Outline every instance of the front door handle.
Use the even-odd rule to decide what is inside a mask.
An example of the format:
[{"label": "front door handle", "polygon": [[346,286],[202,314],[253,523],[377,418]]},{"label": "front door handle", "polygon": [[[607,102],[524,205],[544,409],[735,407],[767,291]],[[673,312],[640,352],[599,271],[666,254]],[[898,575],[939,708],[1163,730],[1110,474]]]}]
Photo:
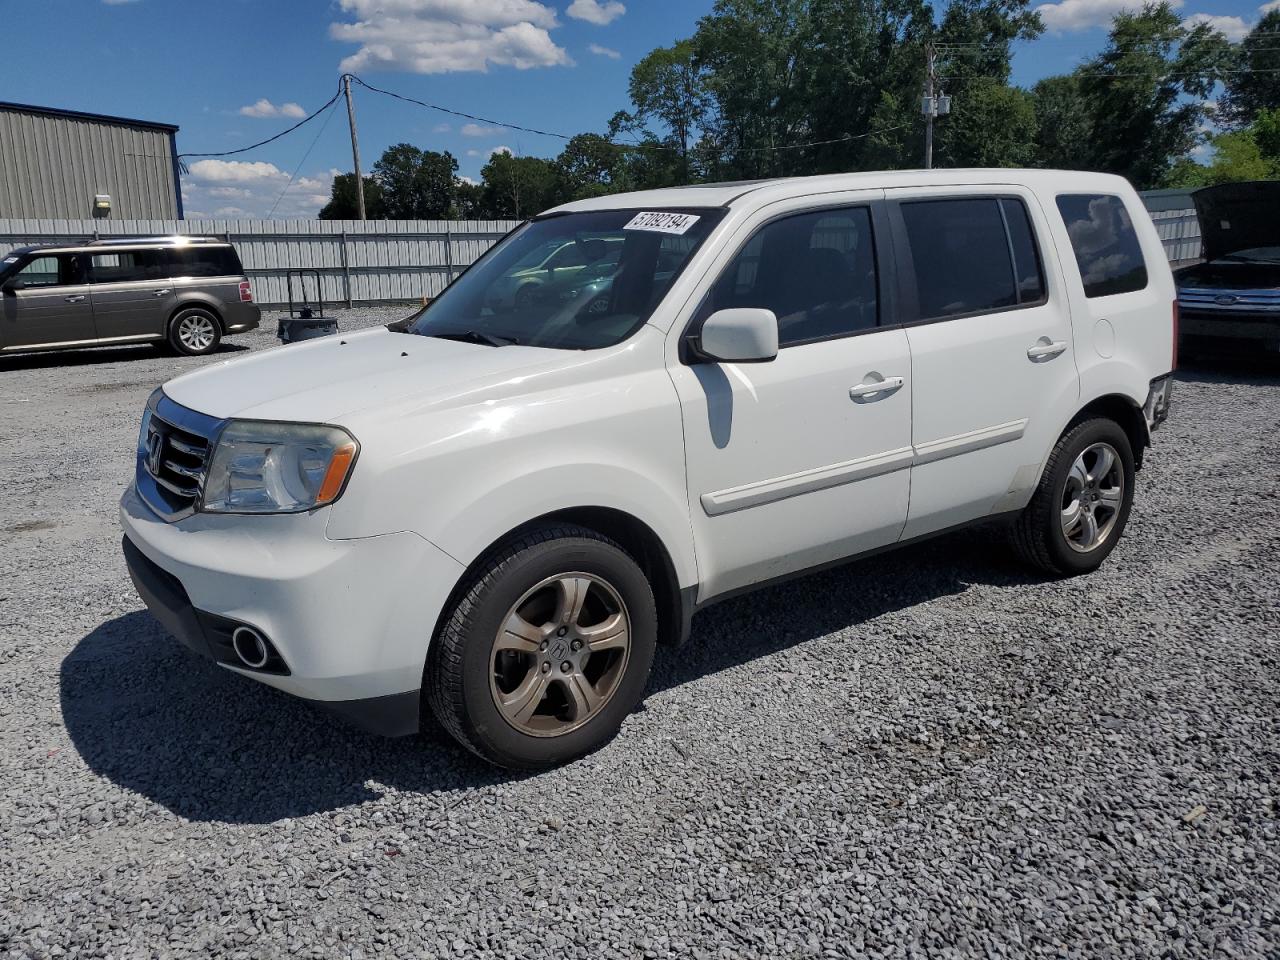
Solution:
[{"label": "front door handle", "polygon": [[1067,349],[1067,344],[1065,340],[1054,341],[1047,337],[1042,337],[1027,350],[1027,356],[1034,362],[1045,361],[1057,357]]},{"label": "front door handle", "polygon": [[65,302],[70,303],[78,303],[82,302],[86,299],[86,295],[72,295],[64,298]]},{"label": "front door handle", "polygon": [[900,389],[905,384],[905,379],[900,376],[896,376],[875,380],[869,380],[850,388],[849,395],[855,401],[867,401],[883,399]]},{"label": "front door handle", "polygon": [[164,288],[153,291],[153,296],[158,297],[163,297],[169,295],[172,291],[168,288]]}]

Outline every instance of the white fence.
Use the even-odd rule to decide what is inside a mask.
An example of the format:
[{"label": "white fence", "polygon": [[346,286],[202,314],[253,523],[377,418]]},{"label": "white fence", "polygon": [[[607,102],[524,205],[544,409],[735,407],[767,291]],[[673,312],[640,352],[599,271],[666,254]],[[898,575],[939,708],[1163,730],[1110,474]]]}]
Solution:
[{"label": "white fence", "polygon": [[1152,211],[1150,215],[1165,248],[1167,258],[1173,265],[1201,259],[1201,235],[1200,226],[1194,209]]},{"label": "white fence", "polygon": [[[260,303],[281,304],[288,301],[286,272],[299,269],[319,272],[325,301],[339,305],[367,301],[401,301],[436,295],[456,275],[517,224],[505,221],[366,221],[272,220],[43,220],[0,218],[0,252],[16,246],[83,241],[87,239],[181,234],[225,238],[235,244]],[[314,280],[307,278],[308,292],[314,289]]]}]

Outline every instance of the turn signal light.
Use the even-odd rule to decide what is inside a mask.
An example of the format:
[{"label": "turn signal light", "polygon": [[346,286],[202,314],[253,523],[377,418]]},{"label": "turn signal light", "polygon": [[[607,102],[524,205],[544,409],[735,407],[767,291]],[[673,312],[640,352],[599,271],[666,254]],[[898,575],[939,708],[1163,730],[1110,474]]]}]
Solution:
[{"label": "turn signal light", "polygon": [[355,458],[357,449],[355,443],[348,443],[337,449],[333,455],[318,492],[316,500],[316,506],[328,504],[335,500],[341,492]]}]

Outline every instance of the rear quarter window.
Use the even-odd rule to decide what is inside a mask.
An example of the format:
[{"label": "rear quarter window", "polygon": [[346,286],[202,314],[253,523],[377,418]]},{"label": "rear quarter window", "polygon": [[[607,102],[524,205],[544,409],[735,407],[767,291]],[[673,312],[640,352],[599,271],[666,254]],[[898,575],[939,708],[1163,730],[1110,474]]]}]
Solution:
[{"label": "rear quarter window", "polygon": [[1086,296],[1093,298],[1143,290],[1148,284],[1148,273],[1140,244],[1127,208],[1120,197],[1111,195],[1083,195],[1058,195],[1056,202],[1065,223],[1082,279]]},{"label": "rear quarter window", "polygon": [[184,248],[175,248],[169,252],[171,260],[171,275],[177,278],[191,277],[196,278],[210,278],[242,275],[243,271],[239,258],[231,247],[206,247],[193,246]]}]

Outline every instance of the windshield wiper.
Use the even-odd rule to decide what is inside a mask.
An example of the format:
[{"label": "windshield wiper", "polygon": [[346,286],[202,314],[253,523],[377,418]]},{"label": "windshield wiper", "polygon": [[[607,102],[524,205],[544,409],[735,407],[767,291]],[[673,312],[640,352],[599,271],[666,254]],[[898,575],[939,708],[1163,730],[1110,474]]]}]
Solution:
[{"label": "windshield wiper", "polygon": [[518,345],[518,339],[511,337],[506,337],[477,330],[467,330],[465,331],[428,333],[426,336],[443,339],[474,343],[496,347]]}]

